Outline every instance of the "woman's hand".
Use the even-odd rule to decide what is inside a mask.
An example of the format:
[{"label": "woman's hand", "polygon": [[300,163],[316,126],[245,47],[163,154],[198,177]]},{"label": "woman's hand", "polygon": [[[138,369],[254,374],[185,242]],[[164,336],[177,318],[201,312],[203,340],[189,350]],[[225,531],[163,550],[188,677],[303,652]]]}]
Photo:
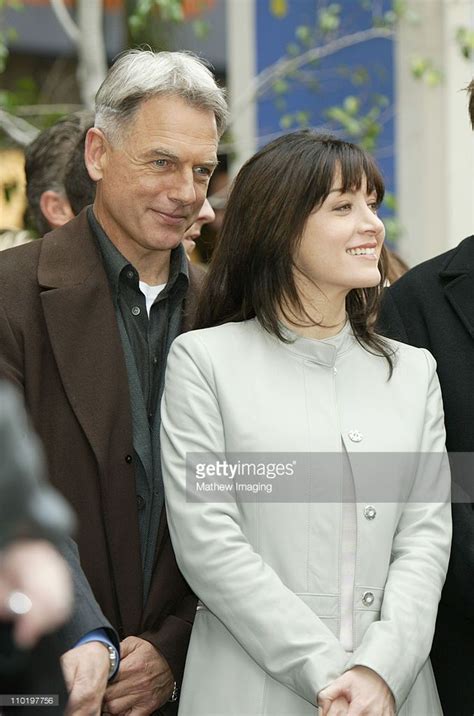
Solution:
[{"label": "woman's hand", "polygon": [[[334,707],[341,697],[346,700],[349,705],[349,710],[339,712],[351,716],[395,716],[395,706],[393,694],[383,679],[372,669],[362,666],[356,666],[343,674],[328,687],[319,692],[318,703],[321,709],[321,716],[333,716]],[[335,714],[340,714],[336,709]]]},{"label": "woman's hand", "polygon": [[347,716],[350,707],[349,704],[345,698],[341,696],[336,698],[332,701],[328,711],[327,712],[327,716]]}]

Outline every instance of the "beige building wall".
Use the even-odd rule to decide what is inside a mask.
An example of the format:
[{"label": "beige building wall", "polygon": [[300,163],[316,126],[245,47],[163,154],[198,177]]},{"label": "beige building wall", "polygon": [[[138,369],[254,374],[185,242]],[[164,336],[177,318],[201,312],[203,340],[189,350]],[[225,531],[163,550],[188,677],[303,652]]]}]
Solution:
[{"label": "beige building wall", "polygon": [[[403,21],[396,45],[396,103],[397,107],[396,128],[397,190],[400,219],[404,232],[400,242],[400,252],[411,266],[455,246],[460,240],[474,232],[474,133],[469,124],[466,94],[463,90],[474,76],[474,63],[463,58],[455,40],[457,29],[462,26],[474,27],[474,0],[409,0],[409,8],[420,17],[418,23]],[[414,79],[409,68],[413,57],[428,57],[442,73],[442,83],[432,88],[422,81]]]},{"label": "beige building wall", "polygon": [[0,150],[0,231],[6,229],[20,229],[23,225],[23,215],[26,207],[25,188],[24,159],[24,153],[19,149],[7,148]]}]

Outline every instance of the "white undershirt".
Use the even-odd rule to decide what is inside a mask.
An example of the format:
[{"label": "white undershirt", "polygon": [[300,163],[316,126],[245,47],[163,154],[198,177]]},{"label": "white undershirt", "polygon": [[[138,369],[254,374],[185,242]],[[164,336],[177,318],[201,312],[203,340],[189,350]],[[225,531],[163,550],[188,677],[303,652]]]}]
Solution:
[{"label": "white undershirt", "polygon": [[139,285],[140,291],[144,294],[146,301],[146,308],[148,316],[150,315],[150,309],[160,292],[165,288],[166,284],[155,285],[153,286],[149,285],[145,282],[139,281]]}]

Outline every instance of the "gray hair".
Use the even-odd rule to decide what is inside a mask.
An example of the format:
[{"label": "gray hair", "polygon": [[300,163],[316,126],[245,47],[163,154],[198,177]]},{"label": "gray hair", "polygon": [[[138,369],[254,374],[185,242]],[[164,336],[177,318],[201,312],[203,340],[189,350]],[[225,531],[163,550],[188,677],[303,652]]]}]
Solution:
[{"label": "gray hair", "polygon": [[224,132],[228,118],[228,112],[224,90],[218,87],[210,70],[197,56],[187,52],[154,52],[150,50],[136,49],[121,54],[109,71],[96,96],[96,111],[95,126],[102,130],[111,138],[116,137],[117,133],[132,117],[142,102],[159,95],[174,95],[200,109],[214,112],[219,137]]}]

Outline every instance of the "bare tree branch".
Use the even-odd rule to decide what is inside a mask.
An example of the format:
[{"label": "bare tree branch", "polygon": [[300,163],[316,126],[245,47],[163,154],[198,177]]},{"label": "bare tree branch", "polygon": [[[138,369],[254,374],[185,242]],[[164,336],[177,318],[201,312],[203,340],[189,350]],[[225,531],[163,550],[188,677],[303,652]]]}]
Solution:
[{"label": "bare tree branch", "polygon": [[78,45],[80,37],[79,29],[71,17],[65,5],[63,0],[50,0],[50,4],[57,19],[64,31],[76,46]]},{"label": "bare tree branch", "polygon": [[0,126],[10,138],[22,146],[25,146],[35,139],[39,132],[39,130],[35,127],[21,118],[15,116],[0,108]]},{"label": "bare tree branch", "polygon": [[325,45],[312,48],[294,58],[281,58],[276,62],[268,67],[255,77],[245,94],[237,98],[232,104],[232,114],[231,125],[239,116],[241,111],[251,102],[270,88],[276,79],[284,77],[310,62],[324,58],[348,47],[373,39],[389,39],[393,37],[393,31],[386,28],[370,28],[352,34],[346,35],[329,42]]}]

